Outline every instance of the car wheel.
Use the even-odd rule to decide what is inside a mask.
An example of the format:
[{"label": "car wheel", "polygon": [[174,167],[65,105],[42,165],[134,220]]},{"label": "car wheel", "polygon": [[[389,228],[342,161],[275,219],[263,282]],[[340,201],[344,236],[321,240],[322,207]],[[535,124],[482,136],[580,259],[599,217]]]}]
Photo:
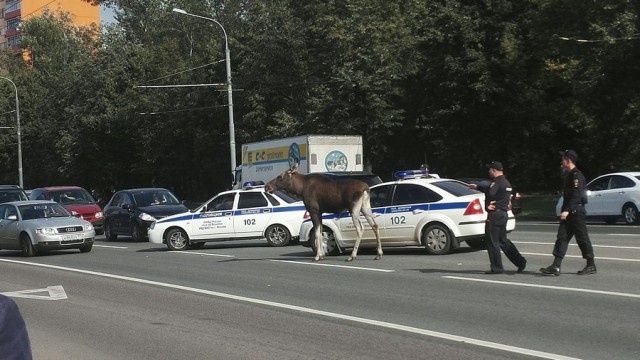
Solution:
[{"label": "car wheel", "polygon": [[79,247],[80,252],[82,253],[86,253],[91,251],[92,249],[93,244],[88,244],[90,245],[86,245]]},{"label": "car wheel", "polygon": [[188,248],[191,249],[198,249],[202,248],[205,244],[205,242],[191,242],[188,244]]},{"label": "car wheel", "polygon": [[104,227],[104,231],[105,235],[107,241],[113,241],[117,240],[117,235],[113,233],[112,227],[110,223],[105,223]]},{"label": "car wheel", "polygon": [[32,257],[36,255],[36,251],[31,242],[30,238],[27,234],[23,234],[20,236],[20,240],[22,255],[25,257]]},{"label": "car wheel", "polygon": [[100,235],[104,234],[104,229],[100,229],[98,230],[96,229],[95,231],[96,235]]},{"label": "car wheel", "polygon": [[141,230],[141,229],[140,225],[136,222],[132,223],[131,231],[131,235],[134,241],[137,242],[143,241],[145,237]]},{"label": "car wheel", "polygon": [[635,205],[631,204],[626,204],[623,208],[623,217],[627,225],[635,225],[639,223],[640,219],[638,216],[638,210]]},{"label": "car wheel", "polygon": [[472,248],[478,250],[486,249],[487,245],[487,244],[484,238],[479,238],[481,239],[471,239],[466,241],[467,245]]},{"label": "car wheel", "polygon": [[181,251],[187,249],[188,245],[188,237],[186,233],[181,229],[172,229],[167,232],[165,237],[166,243],[168,248],[173,251]]},{"label": "car wheel", "polygon": [[453,238],[449,230],[444,226],[439,224],[435,224],[427,227],[423,232],[422,240],[425,247],[428,253],[432,255],[443,255],[449,253],[453,242]]},{"label": "car wheel", "polygon": [[[325,254],[327,255],[334,256],[339,254],[340,250],[335,238],[335,235],[332,230],[325,226],[323,226],[322,236],[324,244],[326,245],[326,249]],[[313,252],[317,254],[317,250],[315,242],[315,237],[312,232],[309,240],[310,242],[310,246]]]},{"label": "car wheel", "polygon": [[265,236],[269,245],[275,247],[280,247],[288,245],[291,239],[291,234],[285,226],[276,224],[277,225],[272,225],[268,227],[265,233]]}]

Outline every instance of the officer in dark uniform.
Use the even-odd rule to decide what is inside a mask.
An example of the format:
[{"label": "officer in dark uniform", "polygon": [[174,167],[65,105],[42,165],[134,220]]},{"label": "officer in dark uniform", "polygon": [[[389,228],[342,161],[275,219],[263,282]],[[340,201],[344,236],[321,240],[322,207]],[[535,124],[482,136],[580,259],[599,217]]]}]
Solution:
[{"label": "officer in dark uniform", "polygon": [[527,261],[519,252],[515,246],[507,237],[507,231],[508,211],[510,203],[512,188],[510,183],[503,174],[503,166],[501,162],[494,161],[487,165],[490,177],[493,181],[487,186],[471,184],[469,187],[481,191],[485,193],[485,209],[488,213],[487,220],[485,226],[485,235],[490,263],[490,269],[484,273],[489,274],[500,274],[504,272],[500,250],[502,250],[510,261],[517,267],[517,272],[520,273],[525,269]]},{"label": "officer in dark uniform", "polygon": [[597,273],[592,245],[587,231],[586,222],[586,213],[585,206],[587,199],[584,174],[575,166],[578,156],[576,152],[572,150],[567,150],[561,153],[562,158],[561,163],[563,171],[564,177],[562,194],[563,200],[560,217],[560,223],[557,234],[557,239],[553,251],[554,259],[553,264],[545,268],[541,268],[540,272],[545,275],[559,276],[561,271],[561,263],[566,253],[569,242],[574,235],[583,257],[587,263],[585,267],[576,274],[581,275],[587,275]]},{"label": "officer in dark uniform", "polygon": [[7,360],[28,360],[32,359],[30,343],[25,323],[15,302],[10,298],[0,294],[0,359]]}]

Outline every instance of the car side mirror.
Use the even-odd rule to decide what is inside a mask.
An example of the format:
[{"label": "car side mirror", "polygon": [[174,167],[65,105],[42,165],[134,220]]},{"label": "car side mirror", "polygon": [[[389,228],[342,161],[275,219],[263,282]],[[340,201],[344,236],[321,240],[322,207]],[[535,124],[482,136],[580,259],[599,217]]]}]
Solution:
[{"label": "car side mirror", "polygon": [[130,204],[123,204],[122,207],[124,209],[130,211],[132,210],[132,205]]},{"label": "car side mirror", "polygon": [[13,215],[6,216],[8,217],[6,219],[8,220],[15,221],[19,220],[17,219],[17,215],[13,214]]}]

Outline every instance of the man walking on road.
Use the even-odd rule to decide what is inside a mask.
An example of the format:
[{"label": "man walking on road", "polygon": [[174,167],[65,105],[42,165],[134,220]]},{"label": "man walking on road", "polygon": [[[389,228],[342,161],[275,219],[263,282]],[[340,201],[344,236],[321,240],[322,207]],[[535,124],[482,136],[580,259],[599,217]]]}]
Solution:
[{"label": "man walking on road", "polygon": [[543,275],[555,276],[559,276],[561,271],[561,263],[566,253],[569,241],[575,235],[576,241],[582,253],[583,258],[586,259],[586,266],[576,274],[581,275],[597,274],[592,245],[587,231],[586,222],[586,213],[585,206],[587,200],[584,174],[575,166],[578,156],[576,152],[572,150],[567,150],[561,153],[562,158],[561,163],[564,175],[563,188],[562,192],[563,200],[560,217],[560,224],[558,229],[557,238],[553,251],[554,259],[553,264],[545,268],[541,268],[540,271]]},{"label": "man walking on road", "polygon": [[485,193],[485,209],[488,213],[487,220],[485,226],[485,237],[487,241],[487,247],[490,263],[490,269],[484,273],[489,274],[500,274],[504,272],[500,250],[502,250],[510,261],[517,267],[517,272],[520,273],[525,269],[527,261],[519,252],[515,246],[507,237],[507,231],[508,211],[511,198],[512,187],[510,183],[504,175],[502,163],[494,161],[487,165],[490,177],[492,181],[488,187],[471,184],[468,187],[481,191]]}]

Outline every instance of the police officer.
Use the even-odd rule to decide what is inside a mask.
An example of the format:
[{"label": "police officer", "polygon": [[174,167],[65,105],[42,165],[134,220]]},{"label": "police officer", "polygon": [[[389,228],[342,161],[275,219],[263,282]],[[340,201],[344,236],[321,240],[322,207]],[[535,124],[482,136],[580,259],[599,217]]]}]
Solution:
[{"label": "police officer", "polygon": [[10,298],[0,294],[0,359],[13,360],[28,360],[32,359],[32,355],[30,343],[25,323],[16,303]]},{"label": "police officer", "polygon": [[517,267],[517,272],[520,273],[525,269],[527,261],[519,252],[513,243],[508,239],[506,230],[508,218],[508,211],[510,203],[512,188],[510,183],[504,175],[502,162],[494,161],[487,165],[489,175],[492,180],[489,186],[471,184],[469,187],[481,191],[485,193],[485,209],[488,213],[487,220],[485,226],[485,237],[487,241],[487,247],[490,263],[490,269],[484,273],[489,274],[500,274],[504,272],[500,250],[502,250],[510,261]]},{"label": "police officer", "polygon": [[567,150],[561,153],[562,158],[561,162],[561,166],[563,170],[564,177],[562,194],[563,200],[560,217],[560,223],[557,234],[557,239],[553,250],[554,260],[551,266],[539,269],[542,274],[552,276],[559,276],[561,271],[561,263],[566,253],[570,239],[575,235],[576,241],[587,263],[585,267],[576,274],[581,275],[587,275],[597,273],[592,245],[587,230],[585,221],[586,215],[585,205],[587,200],[584,175],[576,166],[578,155],[574,150]]}]

